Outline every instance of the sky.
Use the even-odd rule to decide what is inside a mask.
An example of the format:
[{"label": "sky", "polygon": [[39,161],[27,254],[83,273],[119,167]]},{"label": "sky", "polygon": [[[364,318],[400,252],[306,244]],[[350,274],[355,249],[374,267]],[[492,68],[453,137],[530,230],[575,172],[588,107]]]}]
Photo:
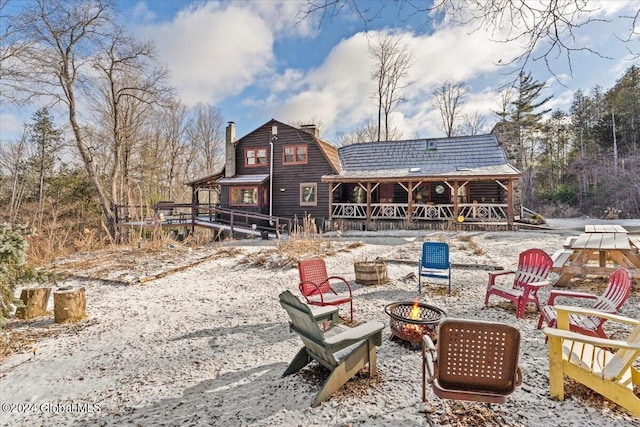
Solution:
[{"label": "sky", "polygon": [[[463,110],[466,114],[480,114],[486,116],[488,132],[497,118],[492,112],[500,109],[500,91],[515,78],[514,67],[501,66],[523,51],[517,43],[500,43],[493,40],[500,35],[470,26],[431,21],[423,13],[408,20],[399,18],[396,10],[389,5],[377,20],[366,25],[352,10],[346,9],[336,18],[319,22],[317,17],[301,20],[299,12],[304,3],[292,0],[215,1],[135,0],[117,0],[123,24],[139,38],[152,41],[170,73],[170,82],[183,102],[190,107],[198,103],[213,104],[219,108],[225,120],[236,123],[239,138],[273,118],[286,123],[315,123],[321,127],[321,137],[335,143],[340,132],[348,132],[368,118],[375,118],[376,106],[372,98],[374,90],[370,76],[374,63],[368,52],[369,41],[381,32],[392,32],[401,36],[411,51],[413,62],[408,79],[414,82],[405,92],[405,99],[391,116],[395,126],[402,130],[404,138],[443,136],[439,112],[433,108],[430,93],[447,80],[466,83],[469,89]],[[637,2],[622,0],[590,1],[589,7],[600,10],[591,16],[603,20],[590,23],[576,32],[576,45],[589,47],[607,57],[585,52],[573,52],[571,56],[572,74],[565,56],[552,55],[550,65],[555,75],[550,72],[543,60],[531,61],[525,70],[532,73],[534,80],[548,83],[544,95],[554,95],[547,108],[569,110],[574,90],[581,89],[587,91],[597,84],[608,90],[627,68],[640,62],[629,53],[628,47],[640,51],[638,38],[627,45],[619,40],[629,37],[632,22],[619,16],[636,13]],[[30,120],[31,113],[0,105],[4,137]],[[372,1],[369,6],[373,8],[379,3]]]}]

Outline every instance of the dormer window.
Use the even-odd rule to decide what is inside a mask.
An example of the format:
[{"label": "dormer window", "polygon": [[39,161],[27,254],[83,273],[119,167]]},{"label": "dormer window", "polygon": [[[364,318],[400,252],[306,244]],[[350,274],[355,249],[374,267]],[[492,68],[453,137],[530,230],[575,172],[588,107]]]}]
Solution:
[{"label": "dormer window", "polygon": [[435,140],[427,140],[426,143],[426,150],[429,151],[434,151],[437,149],[437,145]]}]

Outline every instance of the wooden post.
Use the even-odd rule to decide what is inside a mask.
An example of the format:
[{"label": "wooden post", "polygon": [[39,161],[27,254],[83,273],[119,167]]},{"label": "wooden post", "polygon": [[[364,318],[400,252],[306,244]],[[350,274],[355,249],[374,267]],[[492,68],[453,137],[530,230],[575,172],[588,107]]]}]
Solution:
[{"label": "wooden post", "polygon": [[366,188],[367,193],[366,204],[367,202],[366,211],[366,218],[367,224],[370,222],[371,218],[371,200],[372,202],[371,193],[371,182],[368,181],[367,184],[367,190]]},{"label": "wooden post", "polygon": [[334,191],[333,183],[329,182],[328,185],[329,190],[328,197],[328,218],[330,222],[332,220],[333,204],[333,189]]},{"label": "wooden post", "polygon": [[76,288],[54,291],[54,315],[55,323],[67,323],[79,321],[87,317],[86,312],[86,305],[85,288],[81,286],[80,288]]},{"label": "wooden post", "polygon": [[508,228],[510,231],[513,227],[515,215],[514,210],[514,200],[513,180],[507,180],[507,216]]},{"label": "wooden post", "polygon": [[42,288],[22,289],[20,297],[24,305],[23,307],[18,307],[16,310],[16,317],[20,319],[30,319],[48,314],[46,310],[51,291],[52,288],[44,287]]}]

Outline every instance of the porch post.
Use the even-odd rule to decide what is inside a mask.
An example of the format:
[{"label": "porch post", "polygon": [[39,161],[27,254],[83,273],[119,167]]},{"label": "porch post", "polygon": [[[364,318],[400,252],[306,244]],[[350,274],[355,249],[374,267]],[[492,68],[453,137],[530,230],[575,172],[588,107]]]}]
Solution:
[{"label": "porch post", "polygon": [[514,220],[514,215],[513,192],[513,180],[509,179],[507,183],[507,215],[508,229],[512,229]]},{"label": "porch post", "polygon": [[371,183],[369,180],[367,183],[367,200],[366,213],[366,217],[367,223],[369,223],[371,219]]},{"label": "porch post", "polygon": [[408,185],[408,190],[407,188],[408,194],[408,200],[407,215],[407,219],[411,221],[413,210],[413,182],[409,180]]},{"label": "porch post", "polygon": [[453,192],[453,215],[454,213],[452,220],[456,220],[459,215],[458,196],[458,188],[459,190],[458,184],[458,180],[454,181]]},{"label": "porch post", "polygon": [[329,188],[328,201],[328,210],[329,208],[328,217],[329,221],[333,220],[332,219],[332,214],[333,210],[332,206],[333,202],[333,184],[334,183],[330,182],[328,184]]}]

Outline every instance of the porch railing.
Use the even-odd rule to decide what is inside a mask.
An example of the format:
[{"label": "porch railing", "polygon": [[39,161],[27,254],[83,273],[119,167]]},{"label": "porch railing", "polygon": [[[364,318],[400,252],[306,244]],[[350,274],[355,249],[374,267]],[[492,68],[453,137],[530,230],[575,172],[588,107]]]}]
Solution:
[{"label": "porch railing", "polygon": [[[458,215],[461,215],[468,220],[498,221],[507,219],[507,204],[466,203],[457,205],[459,210]],[[418,220],[449,220],[453,218],[455,214],[453,204],[414,204],[411,218]],[[390,220],[395,219],[402,220],[408,217],[407,213],[409,208],[408,203],[371,203],[371,219],[376,220]],[[332,218],[353,219],[367,219],[367,206],[365,203],[333,203]]]}]

